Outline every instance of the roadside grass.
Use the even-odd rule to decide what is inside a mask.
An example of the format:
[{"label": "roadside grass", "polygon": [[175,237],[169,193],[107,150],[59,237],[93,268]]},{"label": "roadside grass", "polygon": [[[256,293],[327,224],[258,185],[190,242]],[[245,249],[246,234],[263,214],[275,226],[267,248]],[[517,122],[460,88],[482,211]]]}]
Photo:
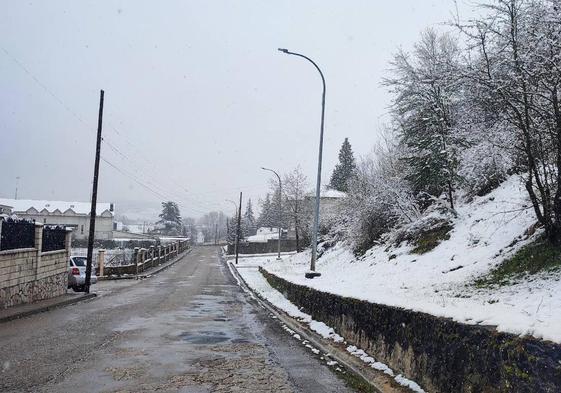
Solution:
[{"label": "roadside grass", "polygon": [[502,286],[511,284],[515,281],[529,275],[534,275],[539,273],[561,271],[561,247],[550,244],[543,236],[534,242],[523,247],[514,255],[510,258],[504,261],[487,275],[475,280],[475,286],[481,288],[496,285]]},{"label": "roadside grass", "polygon": [[432,250],[440,244],[444,240],[448,240],[450,237],[449,233],[453,228],[450,224],[446,224],[433,229],[422,232],[419,236],[415,241],[415,248],[410,252],[417,254],[423,254]]}]

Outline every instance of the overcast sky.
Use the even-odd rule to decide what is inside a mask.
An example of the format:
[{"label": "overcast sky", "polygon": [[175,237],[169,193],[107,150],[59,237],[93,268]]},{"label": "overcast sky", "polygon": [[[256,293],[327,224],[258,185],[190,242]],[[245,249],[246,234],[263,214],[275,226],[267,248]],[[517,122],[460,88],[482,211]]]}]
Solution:
[{"label": "overcast sky", "polygon": [[105,89],[105,107],[103,157],[119,170],[102,161],[98,200],[123,204],[129,201],[161,202],[163,197],[179,201],[183,215],[197,216],[211,209],[233,210],[225,198],[236,199],[240,190],[255,199],[267,192],[269,175],[259,169],[263,165],[285,173],[300,164],[312,185],[315,179],[321,103],[321,81],[315,69],[304,60],[277,52],[279,46],[308,55],[321,66],[327,81],[327,95],[323,183],[328,183],[342,140],[348,136],[357,156],[366,154],[376,142],[381,125],[387,118],[389,95],[379,84],[397,47],[410,48],[425,27],[435,27],[450,18],[454,5],[451,0],[285,1],[0,1],[0,197],[13,197],[16,179],[19,175],[19,198],[89,201],[100,89]]}]

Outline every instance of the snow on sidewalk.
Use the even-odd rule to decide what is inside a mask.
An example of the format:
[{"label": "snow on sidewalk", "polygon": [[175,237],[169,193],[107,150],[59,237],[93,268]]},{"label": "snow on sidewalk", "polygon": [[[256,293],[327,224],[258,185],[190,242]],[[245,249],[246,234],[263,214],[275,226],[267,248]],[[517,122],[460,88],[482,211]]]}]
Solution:
[{"label": "snow on sidewalk", "polygon": [[[278,291],[271,286],[259,271],[257,264],[262,265],[274,260],[274,257],[265,257],[257,258],[240,258],[238,265],[234,265],[232,261],[228,261],[228,265],[230,269],[236,269],[248,286],[261,297],[265,299],[275,307],[283,311],[293,318],[308,325],[311,330],[317,333],[324,338],[332,340],[337,343],[344,342],[344,338],[337,334],[333,329],[322,322],[313,320],[310,315],[303,312],[295,305],[287,299]],[[415,382],[406,378],[400,374],[395,374],[393,370],[383,363],[377,361],[363,350],[353,346],[347,346],[347,351],[356,357],[361,359],[365,364],[372,368],[385,373],[393,377],[398,384],[409,388],[413,391],[419,393],[424,393],[424,390]],[[300,336],[284,325],[284,329],[296,339],[301,340]],[[315,354],[319,354],[318,350],[312,347],[305,341],[302,343],[312,350]],[[336,366],[337,362],[329,361],[326,363],[331,366]],[[289,256],[285,256],[280,262],[286,261]]]}]

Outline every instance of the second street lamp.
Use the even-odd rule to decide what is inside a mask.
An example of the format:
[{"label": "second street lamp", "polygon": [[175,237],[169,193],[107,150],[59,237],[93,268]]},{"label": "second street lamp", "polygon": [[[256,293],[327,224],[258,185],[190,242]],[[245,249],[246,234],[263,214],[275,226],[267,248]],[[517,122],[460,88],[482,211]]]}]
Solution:
[{"label": "second street lamp", "polygon": [[278,48],[279,51],[283,53],[300,57],[305,59],[311,63],[318,71],[321,77],[323,87],[321,119],[319,148],[318,165],[316,189],[315,208],[314,215],[312,239],[312,256],[310,266],[310,271],[305,274],[306,278],[313,278],[321,275],[320,273],[315,271],[317,256],[317,247],[319,223],[320,203],[321,181],[322,158],[324,127],[325,104],[326,88],[325,78],[321,70],[317,64],[307,56],[287,50],[283,48]]},{"label": "second street lamp", "polygon": [[264,170],[272,172],[273,173],[277,176],[279,184],[279,201],[278,210],[279,208],[278,215],[278,253],[277,260],[281,260],[281,235],[282,213],[282,182],[280,177],[278,173],[274,170],[263,167],[260,168]]}]

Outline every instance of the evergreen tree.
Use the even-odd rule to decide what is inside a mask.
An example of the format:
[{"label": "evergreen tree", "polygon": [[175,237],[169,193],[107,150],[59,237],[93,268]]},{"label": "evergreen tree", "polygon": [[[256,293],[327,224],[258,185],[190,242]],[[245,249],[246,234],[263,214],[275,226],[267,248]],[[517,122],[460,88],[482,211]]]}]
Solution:
[{"label": "evergreen tree", "polygon": [[423,33],[420,42],[416,44],[412,56],[400,50],[393,61],[394,77],[385,81],[395,95],[393,112],[401,129],[401,140],[408,150],[405,159],[411,168],[408,178],[412,183],[416,192],[430,200],[446,192],[450,208],[454,209],[453,195],[457,179],[458,151],[463,143],[456,131],[461,88],[458,76],[459,62],[459,50],[456,42],[448,35],[440,35],[429,29]]},{"label": "evergreen tree", "polygon": [[344,192],[348,192],[348,183],[355,171],[356,165],[351,145],[346,137],[339,152],[339,162],[336,166],[331,176],[330,183],[330,187],[336,190]]},{"label": "evergreen tree", "polygon": [[[280,226],[281,228],[285,227],[284,224],[284,215],[280,208],[285,208],[282,202],[278,185],[275,184],[273,194],[271,201],[270,210],[272,225],[270,226],[277,228]],[[279,203],[282,204],[279,209]]]},{"label": "evergreen tree", "polygon": [[171,201],[166,202],[162,202],[162,211],[159,215],[160,219],[157,223],[162,233],[175,235],[180,234],[183,226],[179,208],[176,202]]},{"label": "evergreen tree", "polygon": [[227,238],[227,242],[230,244],[234,244],[236,241],[236,217],[234,217],[230,219],[227,219],[226,224]]},{"label": "evergreen tree", "polygon": [[261,212],[259,217],[258,222],[259,227],[275,227],[274,213],[272,209],[272,205],[270,195],[271,194],[267,193],[265,199],[266,200],[261,201]]},{"label": "evergreen tree", "polygon": [[256,234],[257,226],[253,211],[251,199],[249,199],[246,208],[246,210],[242,218],[242,225],[243,229],[244,237],[251,236]]}]

